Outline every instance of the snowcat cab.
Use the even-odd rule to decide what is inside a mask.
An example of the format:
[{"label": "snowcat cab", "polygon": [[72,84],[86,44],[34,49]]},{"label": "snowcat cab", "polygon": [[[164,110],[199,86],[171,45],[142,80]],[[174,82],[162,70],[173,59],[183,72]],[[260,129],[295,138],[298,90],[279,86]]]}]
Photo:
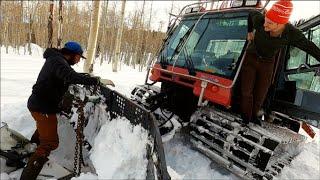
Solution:
[{"label": "snowcat cab", "polygon": [[[239,113],[239,85],[238,78],[248,42],[246,41],[247,29],[247,20],[249,12],[253,9],[263,11],[269,0],[263,8],[261,0],[255,1],[218,1],[194,3],[183,8],[180,13],[168,28],[167,35],[159,52],[158,58],[149,64],[145,84],[136,87],[132,92],[132,99],[154,113],[157,119],[160,132],[164,137],[177,129],[177,122],[186,127],[187,135],[194,147],[216,162],[243,178],[265,178],[270,179],[279,174],[284,166],[289,164],[293,157],[297,155],[297,151],[288,151],[288,149],[296,149],[306,138],[298,133],[301,125],[312,138],[315,134],[309,124],[319,127],[320,114],[319,105],[320,100],[319,85],[319,77],[313,76],[316,67],[320,65],[308,55],[290,47],[281,50],[277,56],[278,64],[274,69],[273,84],[269,90],[269,94],[264,106],[265,113],[264,120],[269,119],[275,123],[263,122],[262,127],[251,125],[242,128]],[[319,43],[319,15],[310,22],[305,22],[309,25],[300,25],[301,29],[310,37],[314,32],[315,43]],[[282,62],[286,64],[283,69],[279,68]],[[156,86],[156,82],[161,82],[161,87]],[[305,78],[309,78],[306,85]]]},{"label": "snowcat cab", "polygon": [[[204,10],[210,3],[197,3],[187,6],[182,9],[180,14],[171,26],[160,50],[158,59],[149,66],[151,74],[149,78],[149,71],[147,77],[154,82],[162,82],[160,96],[165,96],[160,98],[149,98],[146,104],[155,103],[159,105],[163,102],[157,102],[156,99],[166,99],[170,100],[174,93],[177,95],[174,99],[175,103],[167,103],[175,112],[183,119],[188,119],[195,108],[203,103],[203,100],[228,108],[232,107],[233,102],[232,97],[234,87],[241,68],[241,61],[244,56],[245,49],[247,45],[246,39],[247,29],[247,19],[249,10],[255,8],[256,4],[251,1],[246,2],[238,1],[225,1],[216,4],[214,3],[210,6],[220,6],[220,8],[215,10]],[[178,97],[182,100],[182,104],[178,104]],[[178,24],[177,25],[177,21],[182,21]],[[132,94],[136,93],[135,89]]]}]

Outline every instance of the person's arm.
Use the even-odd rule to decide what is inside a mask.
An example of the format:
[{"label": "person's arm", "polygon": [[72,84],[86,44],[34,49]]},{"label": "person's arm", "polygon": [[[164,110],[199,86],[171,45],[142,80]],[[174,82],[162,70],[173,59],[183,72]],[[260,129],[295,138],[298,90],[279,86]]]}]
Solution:
[{"label": "person's arm", "polygon": [[289,40],[290,44],[304,51],[312,56],[318,61],[320,62],[320,51],[319,47],[316,46],[313,42],[308,40],[302,32],[302,31],[299,30],[295,28],[293,28],[290,32]]},{"label": "person's arm", "polygon": [[55,76],[59,78],[64,80],[66,82],[72,84],[94,85],[100,84],[99,83],[99,79],[97,78],[91,77],[87,75],[81,74],[76,72],[68,65],[58,60],[56,60],[53,64],[53,69]]},{"label": "person's arm", "polygon": [[248,16],[248,33],[253,32],[253,30],[258,28],[259,26],[263,25],[264,18],[263,14],[260,13],[260,12],[253,10],[252,12],[251,10]]},{"label": "person's arm", "polygon": [[253,30],[258,28],[259,25],[263,24],[263,20],[264,18],[262,14],[260,12],[256,11],[251,11],[248,16],[248,32],[247,39],[248,41],[252,41],[254,39],[254,35]]}]

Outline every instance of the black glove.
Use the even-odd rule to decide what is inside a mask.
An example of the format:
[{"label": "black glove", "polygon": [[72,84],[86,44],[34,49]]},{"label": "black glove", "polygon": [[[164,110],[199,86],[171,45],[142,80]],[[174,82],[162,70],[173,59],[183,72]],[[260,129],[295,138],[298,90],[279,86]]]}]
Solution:
[{"label": "black glove", "polygon": [[101,77],[97,76],[92,76],[97,79],[97,85],[100,85],[105,86],[110,85],[114,87],[115,87],[115,85],[111,80],[105,79],[101,79]]},{"label": "black glove", "polygon": [[91,76],[96,79],[97,84],[95,85],[100,85],[100,79],[102,79],[98,76]]},{"label": "black glove", "polygon": [[106,86],[106,85],[110,85],[114,87],[115,87],[115,84],[113,83],[114,82],[108,79],[100,79],[100,84]]},{"label": "black glove", "polygon": [[91,77],[92,76],[88,73],[78,73],[82,75]]}]

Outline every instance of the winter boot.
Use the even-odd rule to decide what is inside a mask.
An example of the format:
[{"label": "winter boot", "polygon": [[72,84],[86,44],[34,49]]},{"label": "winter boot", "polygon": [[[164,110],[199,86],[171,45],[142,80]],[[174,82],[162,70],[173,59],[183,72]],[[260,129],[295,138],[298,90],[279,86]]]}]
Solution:
[{"label": "winter boot", "polygon": [[48,160],[48,158],[43,156],[40,156],[36,154],[34,154],[29,160],[26,167],[24,169],[21,175],[20,180],[36,180],[37,177],[42,169],[44,165]]},{"label": "winter boot", "polygon": [[242,114],[241,113],[242,124],[240,125],[244,126],[247,126],[249,124],[250,120],[249,119],[246,115]]},{"label": "winter boot", "polygon": [[262,124],[260,118],[256,117],[255,116],[252,120],[252,123],[257,124],[255,125],[261,126]]}]

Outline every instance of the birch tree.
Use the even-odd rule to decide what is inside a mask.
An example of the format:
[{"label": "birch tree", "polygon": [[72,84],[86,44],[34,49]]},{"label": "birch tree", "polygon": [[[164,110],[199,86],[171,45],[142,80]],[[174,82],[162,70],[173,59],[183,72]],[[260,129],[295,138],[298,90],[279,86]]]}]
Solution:
[{"label": "birch tree", "polygon": [[58,22],[58,28],[57,43],[57,47],[60,48],[61,48],[62,36],[62,25],[63,21],[62,10],[63,3],[62,0],[59,0],[59,6],[58,15],[59,13]]},{"label": "birch tree", "polygon": [[143,5],[139,20],[139,24],[138,22],[140,28],[138,29],[137,42],[137,43],[134,54],[134,66],[133,66],[135,69],[135,65],[140,63],[141,59],[140,60],[141,56],[140,51],[141,51],[140,47],[141,41],[141,35],[142,31],[141,31],[143,27],[143,20],[144,10],[145,4],[145,0],[143,1]]},{"label": "birch tree", "polygon": [[126,0],[123,0],[122,2],[121,11],[119,27],[117,33],[116,41],[115,46],[115,58],[113,58],[112,65],[112,70],[113,72],[117,72],[118,61],[119,63],[120,61],[120,51],[122,35],[123,28],[124,22],[124,14],[125,10]]},{"label": "birch tree", "polygon": [[96,47],[98,34],[100,18],[100,7],[101,1],[99,0],[95,1],[93,1],[93,10],[91,18],[91,23],[89,37],[88,42],[87,55],[87,59],[84,64],[84,69],[83,69],[85,73],[92,73],[93,69],[93,58],[95,58]]},{"label": "birch tree", "polygon": [[101,66],[104,60],[105,62],[106,58],[106,54],[107,50],[106,45],[106,34],[107,30],[108,10],[109,0],[105,1],[104,0],[102,15],[102,30],[100,34],[101,34],[101,38],[99,38],[100,40],[98,44],[99,44],[101,52],[100,64]]},{"label": "birch tree", "polygon": [[[48,48],[52,48],[52,44],[53,32],[53,18],[54,4],[54,0],[52,0],[50,1],[49,10],[48,24],[47,28],[48,26],[48,42],[47,46]],[[31,13],[30,15],[30,21],[31,19]],[[30,26],[32,25],[30,22]],[[30,29],[29,29],[30,31],[32,30]],[[31,37],[30,38],[31,40]]]},{"label": "birch tree", "polygon": [[[115,12],[117,2],[113,1],[104,1],[103,9],[99,10],[103,12],[103,24],[100,25],[98,36],[102,56],[100,63],[104,60],[108,60],[108,63],[114,59],[117,51],[117,71],[121,68],[119,61],[124,62],[128,65],[139,65],[139,69],[145,66],[146,54],[151,53],[151,57],[155,56],[165,34],[158,31],[151,31],[151,22],[153,18],[152,9],[152,3],[150,13],[146,14],[146,6],[130,13],[127,20],[121,19],[121,12]],[[25,54],[31,54],[31,43],[35,43],[43,48],[48,47],[49,36],[48,23],[48,18],[50,15],[50,4],[54,0],[46,1],[1,1],[0,11],[2,16],[0,23],[0,43],[5,46],[7,51],[10,46],[15,48],[14,51],[19,53],[19,47],[24,46]],[[84,3],[87,6],[78,6],[79,2],[75,1],[70,1],[56,0],[52,10],[52,39],[49,45],[56,46],[62,45],[61,39],[72,40],[78,41],[84,48],[89,50],[92,45],[88,45],[88,37],[94,26],[89,25],[94,23],[90,15],[94,12],[92,5],[92,1]],[[92,59],[96,52],[96,50],[92,50]],[[159,27],[160,31],[164,24],[162,22]],[[119,43],[116,45],[117,38]],[[117,32],[122,29],[121,33]],[[105,55],[109,55],[107,59]],[[122,23],[122,28],[119,27]],[[87,55],[90,57],[88,51]]]}]

